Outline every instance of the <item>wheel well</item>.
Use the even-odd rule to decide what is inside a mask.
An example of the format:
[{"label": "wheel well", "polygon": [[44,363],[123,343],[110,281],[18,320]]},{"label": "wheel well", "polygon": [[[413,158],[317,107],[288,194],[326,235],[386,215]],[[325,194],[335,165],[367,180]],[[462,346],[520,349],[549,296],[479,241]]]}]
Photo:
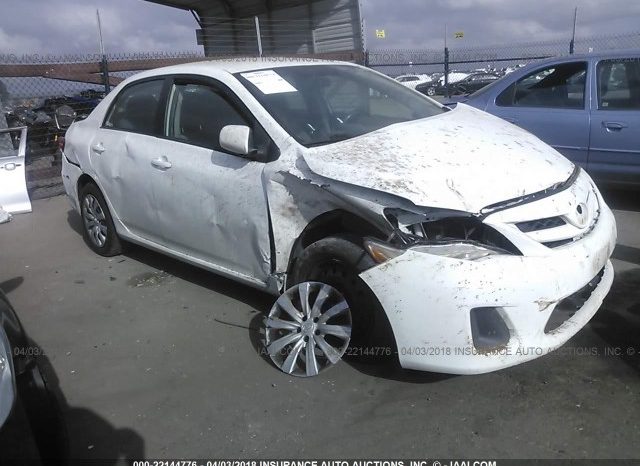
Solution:
[{"label": "wheel well", "polygon": [[88,175],[86,174],[82,174],[79,178],[77,182],[77,189],[78,195],[82,189],[88,184],[91,183],[95,183],[93,179]]},{"label": "wheel well", "polygon": [[[342,210],[335,210],[321,215],[310,222],[297,239],[294,245],[289,259],[288,278],[296,279],[290,275],[294,273],[297,261],[306,247],[322,239],[332,236],[339,236],[362,247],[361,238],[371,236],[383,239],[387,236],[384,232],[370,222],[355,214]],[[393,330],[384,310],[377,297],[364,281],[358,279],[362,285],[360,291],[365,293],[366,299],[365,311],[373,313],[374,325],[365,340],[358,344],[364,348],[371,347],[389,348],[390,360],[397,362],[397,346]],[[363,250],[362,254],[368,257],[368,253]],[[290,286],[285,282],[285,288]],[[345,282],[344,286],[349,286]]]},{"label": "wheel well", "polygon": [[359,216],[343,210],[334,210],[323,214],[317,217],[308,224],[295,242],[289,258],[288,273],[292,271],[296,260],[304,249],[314,242],[327,237],[342,234],[348,234],[360,237],[369,236],[384,237],[384,233],[374,226],[371,223]]}]

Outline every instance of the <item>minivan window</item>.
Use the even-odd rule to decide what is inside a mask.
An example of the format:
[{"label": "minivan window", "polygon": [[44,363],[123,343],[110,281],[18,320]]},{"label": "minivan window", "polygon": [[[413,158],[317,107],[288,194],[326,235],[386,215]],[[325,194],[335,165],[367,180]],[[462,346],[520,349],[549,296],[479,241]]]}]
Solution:
[{"label": "minivan window", "polygon": [[587,62],[572,62],[571,63],[557,64],[535,71],[518,80],[502,92],[496,99],[496,106],[562,108],[577,109],[584,108]]},{"label": "minivan window", "polygon": [[436,104],[399,83],[369,70],[349,65],[308,65],[304,66],[278,67],[271,69],[238,73],[234,75],[291,136],[307,147],[317,146],[348,139],[394,124],[438,115],[448,110]]},{"label": "minivan window", "polygon": [[158,113],[160,110],[160,100],[164,79],[156,79],[132,84],[126,87],[115,99],[104,123],[104,127],[146,134],[153,134],[157,132]]},{"label": "minivan window", "polygon": [[598,108],[601,110],[621,110],[640,109],[640,58],[634,59],[626,59],[604,60],[599,63],[597,69],[598,91]]}]

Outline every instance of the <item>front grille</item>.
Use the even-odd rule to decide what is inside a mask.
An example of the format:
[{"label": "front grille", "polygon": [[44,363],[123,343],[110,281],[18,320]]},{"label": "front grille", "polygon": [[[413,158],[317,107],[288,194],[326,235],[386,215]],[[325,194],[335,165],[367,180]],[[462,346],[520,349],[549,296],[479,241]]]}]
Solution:
[{"label": "front grille", "polygon": [[566,321],[572,317],[576,312],[582,308],[600,282],[604,273],[604,267],[589,283],[579,290],[559,302],[551,314],[545,326],[544,331],[547,334],[552,332],[562,325]]},{"label": "front grille", "polygon": [[566,239],[541,243],[545,246],[549,248],[556,248],[566,244],[568,244],[574,241],[574,238],[570,238]]},{"label": "front grille", "polygon": [[521,222],[515,224],[521,231],[525,233],[529,232],[542,230],[564,226],[566,223],[562,217],[557,216],[555,217],[545,218]]}]

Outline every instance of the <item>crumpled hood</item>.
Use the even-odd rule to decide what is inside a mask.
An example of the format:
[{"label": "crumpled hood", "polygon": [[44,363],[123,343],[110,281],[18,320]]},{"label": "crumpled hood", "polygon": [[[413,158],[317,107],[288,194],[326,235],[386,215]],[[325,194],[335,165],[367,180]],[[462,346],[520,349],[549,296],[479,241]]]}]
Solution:
[{"label": "crumpled hood", "polygon": [[323,177],[386,192],[403,197],[418,205],[454,209],[477,213],[485,206],[543,190],[569,178],[574,165],[552,148],[529,133],[496,117],[460,103],[454,110],[430,118],[394,125],[350,140],[306,150],[303,157],[310,170]]}]

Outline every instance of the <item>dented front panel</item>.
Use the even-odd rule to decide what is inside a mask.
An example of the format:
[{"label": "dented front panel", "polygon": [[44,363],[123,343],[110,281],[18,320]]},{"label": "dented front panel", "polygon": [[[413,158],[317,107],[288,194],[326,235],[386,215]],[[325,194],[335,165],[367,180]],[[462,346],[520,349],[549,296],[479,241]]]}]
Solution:
[{"label": "dented front panel", "polygon": [[325,177],[402,196],[417,205],[445,208],[474,212],[494,203],[543,190],[566,180],[573,170],[573,165],[556,151],[529,133],[502,120],[466,106],[460,103],[454,110],[434,117],[394,125],[347,141],[311,149],[303,155],[312,172]]},{"label": "dented front panel", "polygon": [[164,155],[171,164],[171,169],[149,168],[152,181],[158,225],[164,245],[178,252],[201,259],[237,273],[265,283],[271,272],[270,255],[269,221],[266,196],[262,184],[263,163],[205,148],[169,140],[157,139],[154,144],[156,156]]}]

